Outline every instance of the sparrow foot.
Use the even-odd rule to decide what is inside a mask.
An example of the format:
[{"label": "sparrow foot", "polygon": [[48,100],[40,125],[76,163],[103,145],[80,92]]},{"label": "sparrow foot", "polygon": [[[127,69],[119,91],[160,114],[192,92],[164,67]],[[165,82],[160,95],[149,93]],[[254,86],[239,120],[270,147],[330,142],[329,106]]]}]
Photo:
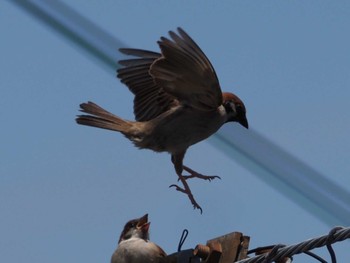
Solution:
[{"label": "sparrow foot", "polygon": [[170,185],[169,187],[175,187],[175,190],[183,193],[187,195],[191,202],[194,208],[195,209],[199,209],[201,214],[203,213],[202,209],[199,205],[194,198],[190,189],[187,183],[185,177],[184,179],[182,175],[179,175],[179,179],[183,184],[184,188],[182,188],[175,184]]},{"label": "sparrow foot", "polygon": [[[210,181],[216,179],[216,178],[221,179],[221,177],[214,175],[216,176],[209,176],[201,174],[193,170],[188,167],[183,165],[183,169],[189,173],[191,174],[189,175],[182,175],[182,176],[185,180],[193,178],[197,178]],[[180,179],[179,177],[178,182]]]}]

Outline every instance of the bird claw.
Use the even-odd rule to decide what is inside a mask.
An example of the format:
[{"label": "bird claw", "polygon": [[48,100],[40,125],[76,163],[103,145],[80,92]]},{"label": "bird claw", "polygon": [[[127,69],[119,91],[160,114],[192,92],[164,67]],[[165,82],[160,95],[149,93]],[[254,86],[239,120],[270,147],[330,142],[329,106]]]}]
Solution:
[{"label": "bird claw", "polygon": [[[213,175],[215,176],[209,176],[201,174],[193,170],[186,166],[183,166],[183,169],[189,173],[191,174],[189,175],[184,175],[182,176],[184,180],[190,179],[193,178],[197,178],[205,180],[211,181],[217,178],[220,179],[222,178],[219,176]],[[179,177],[178,182],[180,179]]]},{"label": "bird claw", "polygon": [[219,176],[209,176],[198,173],[186,166],[182,165],[182,169],[189,173],[191,175],[181,175],[181,174],[180,170],[177,174],[178,174],[178,181],[182,182],[184,188],[182,188],[175,184],[170,185],[169,187],[175,187],[175,191],[176,190],[183,193],[187,195],[191,202],[194,208],[195,209],[199,209],[201,214],[203,213],[202,209],[199,205],[195,200],[189,187],[186,181],[187,179],[196,178],[197,178],[210,181],[216,179],[216,178],[221,179]]},{"label": "bird claw", "polygon": [[[183,176],[183,177],[185,180],[193,178],[197,178],[209,181],[209,182],[215,179],[216,179],[216,178],[221,180],[221,177],[219,176],[209,176],[200,174],[196,173],[198,174],[184,175]],[[180,181],[180,179],[177,180]]]},{"label": "bird claw", "polygon": [[194,209],[199,209],[201,214],[203,213],[203,211],[201,207],[199,205],[195,200],[189,188],[188,189],[188,190],[182,188],[175,184],[173,184],[169,186],[169,188],[174,187],[175,187],[175,190],[183,193],[187,195],[190,200],[192,204]]},{"label": "bird claw", "polygon": [[186,194],[188,193],[182,188],[175,184],[173,184],[169,186],[169,188],[174,187],[175,187],[175,190]]}]

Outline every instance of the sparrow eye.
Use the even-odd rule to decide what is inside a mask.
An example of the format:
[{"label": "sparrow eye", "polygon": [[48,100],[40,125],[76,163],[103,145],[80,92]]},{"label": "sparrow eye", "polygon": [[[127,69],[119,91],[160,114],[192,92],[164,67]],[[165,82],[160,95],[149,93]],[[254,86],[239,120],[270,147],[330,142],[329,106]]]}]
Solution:
[{"label": "sparrow eye", "polygon": [[136,225],[136,223],[132,222],[131,222],[128,224],[129,228],[134,228]]},{"label": "sparrow eye", "polygon": [[225,101],[223,105],[227,113],[233,112],[234,110],[234,103],[231,101]]},{"label": "sparrow eye", "polygon": [[245,111],[243,107],[241,106],[243,105],[237,105],[236,108],[237,113],[241,114],[245,113]]}]

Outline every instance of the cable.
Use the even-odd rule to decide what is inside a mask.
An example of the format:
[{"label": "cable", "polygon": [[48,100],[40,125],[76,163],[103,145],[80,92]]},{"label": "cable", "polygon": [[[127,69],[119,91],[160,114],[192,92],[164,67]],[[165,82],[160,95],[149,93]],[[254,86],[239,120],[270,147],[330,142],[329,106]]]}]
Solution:
[{"label": "cable", "polygon": [[[307,240],[303,242],[293,245],[289,246],[279,245],[274,246],[270,253],[266,253],[255,257],[238,261],[235,263],[263,263],[276,262],[284,258],[289,257],[289,258],[297,254],[308,252],[313,249],[325,246],[329,248],[331,244],[342,241],[346,239],[350,238],[350,228],[336,227],[330,231],[328,235],[323,236]],[[332,263],[336,263],[336,259],[335,254],[332,247],[330,253],[332,259]],[[256,250],[251,250],[248,252],[256,251]],[[313,253],[308,253],[306,254],[310,255]],[[325,262],[324,260],[320,262]]]}]

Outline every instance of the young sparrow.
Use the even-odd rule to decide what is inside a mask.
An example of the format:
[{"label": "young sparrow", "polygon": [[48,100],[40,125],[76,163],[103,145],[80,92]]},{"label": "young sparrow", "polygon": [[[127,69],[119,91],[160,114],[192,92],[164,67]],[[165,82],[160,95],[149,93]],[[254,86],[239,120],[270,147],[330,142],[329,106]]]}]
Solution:
[{"label": "young sparrow", "polygon": [[[134,112],[136,121],[125,120],[105,110],[92,102],[81,103],[81,111],[90,115],[81,115],[76,118],[77,123],[120,132],[135,144],[140,149],[150,149],[156,152],[167,152],[171,154],[171,159],[183,188],[176,185],[171,185],[181,192],[187,194],[194,208],[202,210],[194,198],[186,180],[195,177],[211,181],[219,176],[206,176],[198,173],[183,164],[183,160],[187,149],[192,145],[201,141],[212,135],[224,124],[228,122],[237,122],[248,129],[248,123],[244,104],[236,95],[226,92],[222,93],[217,76],[213,67],[208,59],[199,47],[184,30],[178,27],[178,35],[170,30],[169,34],[172,40],[163,37],[158,41],[161,53],[135,49],[119,49],[123,53],[137,58],[118,61],[124,67],[118,70],[118,76],[134,95]],[[187,171],[190,175],[182,175],[183,170]]]},{"label": "young sparrow", "polygon": [[127,222],[120,236],[117,249],[113,254],[111,259],[111,263],[157,263],[162,258],[166,256],[166,253],[157,245],[149,240],[149,230],[150,222],[148,222],[148,213],[142,217],[138,219],[134,219]]}]

